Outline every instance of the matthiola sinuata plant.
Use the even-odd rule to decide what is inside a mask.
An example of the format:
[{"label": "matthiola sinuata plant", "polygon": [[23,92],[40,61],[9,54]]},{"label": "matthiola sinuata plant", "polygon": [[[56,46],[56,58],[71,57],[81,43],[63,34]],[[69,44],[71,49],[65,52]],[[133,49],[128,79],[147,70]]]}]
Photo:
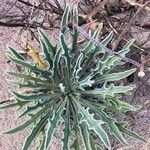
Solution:
[{"label": "matthiola sinuata plant", "polygon": [[[115,73],[110,72],[113,68],[123,63],[119,57],[109,54],[102,48],[97,46],[91,41],[87,42],[82,49],[78,49],[77,39],[79,34],[75,26],[71,29],[67,28],[69,16],[73,15],[73,23],[78,23],[78,16],[77,7],[75,7],[71,10],[69,5],[67,5],[64,11],[61,24],[61,29],[59,39],[59,43],[56,47],[50,42],[42,30],[38,29],[42,49],[43,59],[40,57],[39,52],[35,51],[31,45],[29,46],[30,54],[38,62],[33,64],[12,48],[9,48],[10,51],[8,55],[11,61],[25,68],[23,72],[8,72],[8,74],[17,77],[17,81],[13,81],[18,87],[18,91],[11,91],[16,101],[0,108],[7,108],[14,107],[25,108],[23,112],[19,117],[20,118],[28,115],[28,120],[21,125],[9,131],[5,132],[5,134],[12,134],[23,130],[29,126],[33,126],[33,128],[25,142],[22,149],[28,150],[33,140],[39,136],[41,137],[41,141],[39,147],[40,150],[47,150],[55,136],[56,129],[61,125],[62,129],[62,150],[67,150],[71,149],[80,150],[80,143],[82,143],[85,150],[94,150],[102,146],[94,140],[93,133],[96,134],[104,147],[111,149],[111,145],[108,134],[113,134],[122,144],[128,144],[123,134],[126,134],[134,138],[144,141],[144,139],[126,128],[124,123],[118,121],[112,117],[112,114],[123,115],[128,111],[137,111],[138,108],[127,103],[121,99],[120,95],[132,90],[136,86],[132,85],[122,86],[114,85],[113,82],[125,78],[135,72],[136,69],[132,69]],[[128,53],[133,41],[129,41],[118,53],[123,56]],[[101,42],[105,47],[112,40],[112,32]],[[67,38],[69,34],[72,36],[72,44],[70,47],[67,43]],[[93,34],[93,38],[98,38],[100,30],[98,30]],[[25,93],[20,93],[24,89],[29,89],[29,91]]]}]

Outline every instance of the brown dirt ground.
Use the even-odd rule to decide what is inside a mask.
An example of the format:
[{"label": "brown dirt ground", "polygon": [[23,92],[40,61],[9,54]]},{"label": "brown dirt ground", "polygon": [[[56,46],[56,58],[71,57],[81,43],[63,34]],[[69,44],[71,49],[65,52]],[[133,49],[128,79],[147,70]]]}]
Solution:
[{"label": "brown dirt ground", "polygon": [[[131,95],[126,97],[127,101],[128,101],[133,104],[137,104],[142,105],[142,109],[138,112],[133,114],[129,114],[127,118],[129,122],[129,127],[131,128],[139,134],[143,136],[148,142],[145,144],[133,139],[129,139],[129,146],[120,148],[117,148],[122,146],[117,145],[114,145],[114,150],[150,150],[150,94],[149,96],[150,88],[150,76],[147,71],[147,73],[144,78],[140,79],[137,77],[135,77],[134,82],[137,86],[137,89]],[[5,74],[6,71],[10,71],[15,70],[18,68],[12,64],[7,62],[8,60],[5,54],[7,50],[6,45],[10,45],[13,47],[17,47],[19,50],[20,48],[16,42],[20,43],[20,39],[19,30],[14,28],[8,28],[0,27],[0,102],[11,99],[10,98],[10,94],[8,91],[14,88],[14,87],[6,81],[10,78]],[[21,147],[24,140],[27,134],[29,133],[30,129],[27,129],[26,131],[18,133],[14,135],[4,135],[0,134],[0,150],[21,150]],[[1,133],[5,130],[12,128],[18,125],[24,121],[24,119],[18,120],[17,121],[17,116],[20,114],[14,109],[9,109],[7,110],[1,110],[0,113],[0,133]],[[60,146],[61,142],[59,138],[62,135],[58,135],[58,138],[54,140],[54,141],[50,149],[51,150],[60,150]],[[51,31],[50,33],[50,37],[52,41],[56,41],[58,34],[57,30],[55,31]],[[32,150],[36,149],[36,148],[33,143],[32,149],[31,147]],[[6,1],[0,0],[0,4],[4,3]],[[37,143],[38,141],[39,140],[34,141]],[[134,30],[136,29],[131,29]]]}]

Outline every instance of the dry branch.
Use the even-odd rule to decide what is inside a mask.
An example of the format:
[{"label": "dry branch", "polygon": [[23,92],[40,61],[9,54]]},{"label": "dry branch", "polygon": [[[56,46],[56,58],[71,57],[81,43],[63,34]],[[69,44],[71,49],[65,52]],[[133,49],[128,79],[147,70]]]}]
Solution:
[{"label": "dry branch", "polygon": [[131,19],[124,29],[119,36],[118,39],[114,44],[113,50],[115,50],[118,46],[118,45],[122,38],[128,30],[130,27],[135,21],[138,15],[144,10],[146,6],[150,4],[150,1],[149,1],[147,2],[143,5],[143,6],[138,9],[138,10]]}]

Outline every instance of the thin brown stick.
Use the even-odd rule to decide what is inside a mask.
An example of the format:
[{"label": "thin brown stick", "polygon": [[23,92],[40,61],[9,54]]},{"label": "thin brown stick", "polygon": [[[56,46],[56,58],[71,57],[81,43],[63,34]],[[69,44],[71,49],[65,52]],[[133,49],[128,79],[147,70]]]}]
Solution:
[{"label": "thin brown stick", "polygon": [[100,3],[100,1],[97,6],[95,6],[89,14],[85,15],[81,15],[81,17],[89,22],[93,21],[92,20],[92,17],[96,15],[97,13],[102,11],[103,10],[105,5],[110,1],[108,0],[104,0],[104,1]]},{"label": "thin brown stick", "polygon": [[94,8],[88,16],[92,18],[94,16],[100,11],[105,8],[103,7],[111,0],[105,0],[101,3],[100,3],[95,7]]},{"label": "thin brown stick", "polygon": [[104,49],[104,51],[108,52],[109,54],[114,55],[119,57],[126,62],[128,62],[138,67],[139,69],[141,66],[141,64],[129,58],[122,56],[116,52],[113,51],[103,45],[103,44],[92,37],[85,31],[83,30],[85,29],[83,29],[76,24],[75,25],[75,26],[80,33],[85,37],[90,40],[98,46]]},{"label": "thin brown stick", "polygon": [[[119,34],[110,22],[108,20],[108,24],[110,27],[114,32],[118,37],[119,35]],[[142,51],[146,51],[133,43],[132,45],[134,45],[132,46]],[[126,38],[122,37],[122,38],[125,42],[129,42],[128,41]],[[107,30],[109,29],[105,27]]]},{"label": "thin brown stick", "polygon": [[149,1],[147,2],[146,2],[143,6],[138,9],[138,10],[131,19],[127,25],[123,30],[119,36],[117,41],[115,43],[113,49],[114,51],[118,46],[118,45],[120,42],[125,33],[127,32],[130,27],[135,21],[137,17],[145,8],[149,3],[150,5],[150,1]]},{"label": "thin brown stick", "polygon": [[[131,5],[134,6],[142,7],[143,5],[130,0],[124,0],[127,2]],[[145,7],[146,10],[150,11],[150,7]]]},{"label": "thin brown stick", "polygon": [[6,16],[9,11],[14,7],[17,1],[17,0],[10,6],[10,7],[4,14],[3,13],[1,17],[0,15],[0,19],[1,19],[5,16]]},{"label": "thin brown stick", "polygon": [[51,11],[49,12],[53,11],[51,12],[55,13],[59,15],[62,15],[63,13],[63,11],[59,9],[50,3],[46,3],[52,8],[43,8],[40,4],[39,6],[35,6],[27,1],[22,0],[18,0],[19,2],[27,6],[33,7],[33,5],[35,9],[38,9],[46,11]]}]

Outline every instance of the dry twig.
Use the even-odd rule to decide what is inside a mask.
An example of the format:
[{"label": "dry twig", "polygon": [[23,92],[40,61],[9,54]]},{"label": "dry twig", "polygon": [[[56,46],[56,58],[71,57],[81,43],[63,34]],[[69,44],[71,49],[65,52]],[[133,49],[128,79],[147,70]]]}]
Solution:
[{"label": "dry twig", "polygon": [[103,2],[99,2],[91,11],[89,14],[83,15],[79,15],[88,22],[90,22],[94,19],[92,19],[94,15],[95,16],[98,12],[101,12],[104,8],[104,6],[110,1],[108,0],[104,0]]},{"label": "dry twig", "polygon": [[115,50],[118,46],[118,45],[120,42],[125,33],[127,32],[130,27],[135,21],[138,15],[144,10],[146,6],[150,4],[150,1],[146,2],[143,6],[138,9],[138,10],[131,19],[124,29],[119,36],[117,41],[114,43],[113,50]]},{"label": "dry twig", "polygon": [[[108,20],[108,24],[109,26],[118,37],[119,35],[119,34],[110,22]],[[133,43],[132,45],[134,45],[132,46],[142,51],[146,51]],[[125,42],[129,42],[128,41],[126,38],[122,37],[122,38]],[[106,27],[106,29],[107,29],[107,28]]]},{"label": "dry twig", "polygon": [[[134,6],[143,7],[143,5],[135,2],[135,0],[126,0],[126,3],[127,1],[130,5]],[[147,7],[146,5],[145,9],[149,11],[150,11],[150,7]]]}]

